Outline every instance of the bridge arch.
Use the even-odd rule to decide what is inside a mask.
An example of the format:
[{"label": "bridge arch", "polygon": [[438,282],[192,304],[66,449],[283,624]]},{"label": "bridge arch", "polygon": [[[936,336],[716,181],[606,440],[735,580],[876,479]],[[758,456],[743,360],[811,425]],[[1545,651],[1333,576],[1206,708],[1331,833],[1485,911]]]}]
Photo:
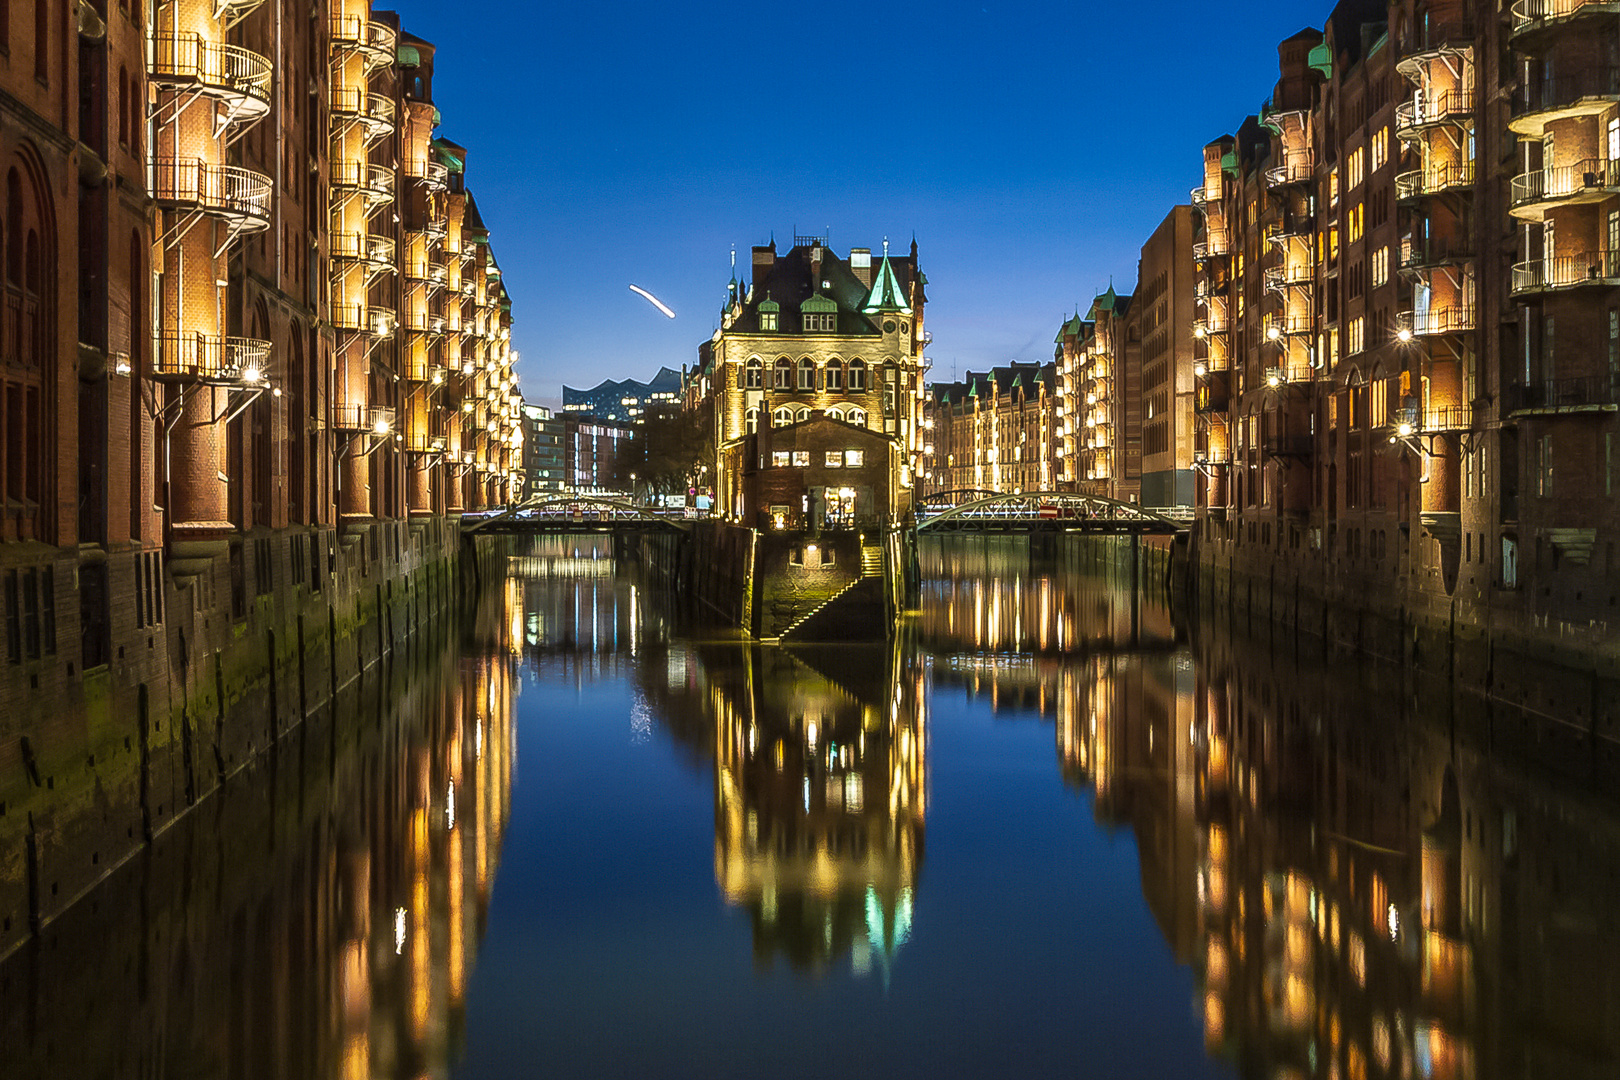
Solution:
[{"label": "bridge arch", "polygon": [[1031,531],[1044,530],[1131,534],[1135,533],[1174,534],[1185,527],[1169,518],[1145,510],[1137,505],[1103,497],[1070,492],[1037,491],[1033,492],[995,494],[963,502],[939,513],[919,518],[918,532],[981,531]]}]

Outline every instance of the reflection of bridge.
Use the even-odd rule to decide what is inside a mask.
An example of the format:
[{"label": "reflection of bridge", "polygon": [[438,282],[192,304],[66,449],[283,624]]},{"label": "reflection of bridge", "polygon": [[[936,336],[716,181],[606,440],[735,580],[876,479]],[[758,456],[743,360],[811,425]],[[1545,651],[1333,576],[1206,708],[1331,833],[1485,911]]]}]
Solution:
[{"label": "reflection of bridge", "polygon": [[463,531],[470,533],[500,533],[559,534],[638,532],[654,530],[685,531],[684,511],[673,512],[610,498],[582,496],[556,496],[524,502],[492,515],[478,518],[463,517]]},{"label": "reflection of bridge", "polygon": [[[1071,532],[1131,535],[1180,533],[1187,527],[1175,520],[1136,505],[1100,497],[1068,492],[1030,492],[1015,494],[997,494],[971,499],[934,514],[919,515],[918,532],[987,532],[1010,533],[1037,532]],[[925,498],[925,507],[933,501]],[[974,494],[957,492],[951,495]]]}]

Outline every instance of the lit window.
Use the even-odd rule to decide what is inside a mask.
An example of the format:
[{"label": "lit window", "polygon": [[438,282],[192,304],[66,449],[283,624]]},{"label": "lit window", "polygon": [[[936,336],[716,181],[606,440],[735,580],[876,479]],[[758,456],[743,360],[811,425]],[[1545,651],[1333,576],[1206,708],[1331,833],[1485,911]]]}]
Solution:
[{"label": "lit window", "polygon": [[760,410],[756,407],[748,409],[745,414],[745,425],[747,434],[753,434],[757,432],[759,420]]},{"label": "lit window", "polygon": [[792,365],[789,359],[785,357],[777,359],[773,369],[773,388],[779,390],[790,390],[792,385]]},{"label": "lit window", "polygon": [[866,390],[866,365],[861,359],[857,358],[850,363],[848,373],[848,389],[852,392],[858,392]]},{"label": "lit window", "polygon": [[775,467],[787,467],[790,463],[790,453],[784,450],[772,451],[772,465]]},{"label": "lit window", "polygon": [[761,389],[763,384],[763,368],[761,360],[756,356],[747,361],[745,369],[745,389]]},{"label": "lit window", "polygon": [[778,313],[774,312],[762,312],[760,314],[760,328],[762,331],[775,332],[778,328]]},{"label": "lit window", "polygon": [[842,391],[842,366],[835,361],[827,364],[824,369],[824,387],[826,391],[833,392]]},{"label": "lit window", "polygon": [[795,467],[808,467],[810,464],[810,455],[808,451],[800,450],[794,450],[791,454],[791,464]]},{"label": "lit window", "polygon": [[814,390],[815,369],[812,361],[807,357],[800,360],[798,368],[798,389],[802,391]]},{"label": "lit window", "polygon": [[842,466],[843,462],[843,456],[841,452],[837,450],[830,450],[825,452],[825,467],[832,468],[837,468]]},{"label": "lit window", "polygon": [[859,467],[863,465],[864,461],[864,451],[859,449],[848,449],[844,451],[844,462],[847,467]]}]

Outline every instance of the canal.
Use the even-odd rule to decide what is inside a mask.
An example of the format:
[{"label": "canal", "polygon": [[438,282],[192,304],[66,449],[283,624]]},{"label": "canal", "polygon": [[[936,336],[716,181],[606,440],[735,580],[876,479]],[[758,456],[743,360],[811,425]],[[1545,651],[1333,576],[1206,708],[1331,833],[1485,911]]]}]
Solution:
[{"label": "canal", "polygon": [[1210,1077],[1611,1077],[1620,1071],[1620,939],[1609,916],[1620,881],[1620,805],[1591,778],[1550,767],[1539,753],[1558,717],[1503,711],[1466,688],[1324,651],[1312,641],[1171,618],[1162,560],[1093,540],[1037,546],[1011,538],[925,541],[922,609],[892,646],[755,647],[677,622],[669,599],[600,540],[534,540],[442,632],[423,634],[372,667],[0,964],[0,1077],[755,1077],[760,1075]]}]

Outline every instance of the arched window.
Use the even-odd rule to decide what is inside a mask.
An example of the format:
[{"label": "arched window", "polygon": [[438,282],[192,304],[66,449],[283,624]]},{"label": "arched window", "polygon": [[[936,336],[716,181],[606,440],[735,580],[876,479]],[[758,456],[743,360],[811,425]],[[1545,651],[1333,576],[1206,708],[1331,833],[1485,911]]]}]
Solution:
[{"label": "arched window", "polygon": [[848,388],[850,392],[864,392],[866,388],[866,380],[867,372],[865,362],[858,357],[850,362],[848,370]]},{"label": "arched window", "polygon": [[121,65],[119,70],[117,103],[118,107],[119,137],[119,144],[126,147],[130,144],[130,113],[128,100],[129,92],[129,79],[126,67]]},{"label": "arched window", "polygon": [[842,421],[846,419],[844,411],[842,407],[835,406],[827,410],[827,416],[831,419]]},{"label": "arched window", "polygon": [[885,364],[883,371],[884,415],[890,417],[895,417],[897,410],[898,370],[894,364]]},{"label": "arched window", "polygon": [[50,12],[50,0],[35,0],[35,77],[43,82],[48,79]]},{"label": "arched window", "polygon": [[798,390],[803,391],[815,390],[815,371],[813,361],[808,357],[803,357],[798,363]]},{"label": "arched window", "polygon": [[792,386],[792,363],[787,357],[781,357],[775,362],[773,370],[773,389],[780,390],[790,390]]},{"label": "arched window", "polygon": [[746,363],[745,368],[745,389],[761,389],[763,385],[763,369],[762,362],[759,357],[750,357]]},{"label": "arched window", "polygon": [[808,407],[799,407],[794,414],[794,418],[795,422],[802,422],[807,421],[810,417],[810,411]]},{"label": "arched window", "polygon": [[760,409],[756,406],[747,409],[745,413],[745,429],[747,434],[752,434],[757,433],[760,415]]},{"label": "arched window", "polygon": [[772,416],[773,426],[779,427],[788,425],[794,422],[794,409],[790,406],[781,406],[772,411]]},{"label": "arched window", "polygon": [[824,387],[827,392],[841,392],[843,387],[843,366],[836,358],[827,363],[824,368]]},{"label": "arched window", "polygon": [[867,422],[868,415],[864,409],[851,407],[848,411],[845,418],[849,423],[860,426],[864,426]]},{"label": "arched window", "polygon": [[0,507],[4,507],[4,539],[54,540],[50,476],[54,475],[54,348],[52,337],[54,297],[43,270],[54,263],[54,247],[47,189],[31,180],[39,172],[21,163],[8,171],[5,244],[6,276],[0,338],[0,452],[4,463],[0,473]]}]

